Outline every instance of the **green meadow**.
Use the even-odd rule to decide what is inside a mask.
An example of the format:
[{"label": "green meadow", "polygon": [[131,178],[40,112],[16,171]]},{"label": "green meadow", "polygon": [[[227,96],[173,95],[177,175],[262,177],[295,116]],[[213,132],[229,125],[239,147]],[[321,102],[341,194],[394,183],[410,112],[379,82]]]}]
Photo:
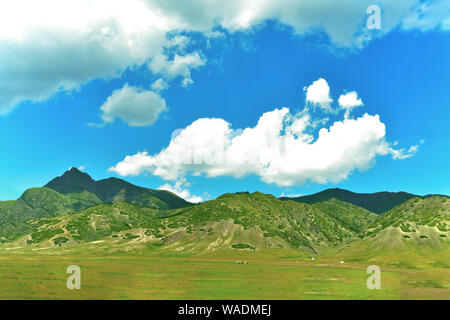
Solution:
[{"label": "green meadow", "polygon": [[[102,255],[92,252],[87,246],[80,251],[69,253],[64,250],[46,253],[28,250],[7,253],[3,252],[0,257],[0,299],[197,299],[201,300],[214,299],[450,299],[450,269],[429,260],[433,255],[422,256],[423,267],[412,267],[407,263],[399,264],[392,260],[393,264],[374,261],[381,267],[381,290],[367,289],[366,280],[370,275],[365,271],[369,265],[352,261],[341,264],[337,257],[331,254],[317,255],[313,261],[310,256],[293,252],[287,256],[285,250],[252,252],[248,249],[241,252],[229,250],[194,256],[176,256],[150,248],[144,248],[125,253]],[[67,278],[71,275],[66,272],[68,265],[78,265],[81,270],[81,289],[68,290],[66,283]],[[248,264],[237,264],[236,261],[248,262]],[[417,262],[418,256],[410,258]],[[389,262],[387,257],[379,258]]]}]

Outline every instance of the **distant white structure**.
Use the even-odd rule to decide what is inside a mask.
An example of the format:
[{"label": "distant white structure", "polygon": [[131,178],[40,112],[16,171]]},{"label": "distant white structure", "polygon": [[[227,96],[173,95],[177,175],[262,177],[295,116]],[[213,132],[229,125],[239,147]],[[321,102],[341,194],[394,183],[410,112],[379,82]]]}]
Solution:
[{"label": "distant white structure", "polygon": [[339,263],[344,264],[344,261],[340,261]]}]

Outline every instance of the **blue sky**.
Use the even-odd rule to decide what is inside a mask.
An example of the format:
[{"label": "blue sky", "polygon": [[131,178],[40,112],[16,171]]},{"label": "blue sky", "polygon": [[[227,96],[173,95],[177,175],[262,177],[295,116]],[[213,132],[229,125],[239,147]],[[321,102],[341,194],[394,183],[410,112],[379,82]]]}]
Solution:
[{"label": "blue sky", "polygon": [[[388,21],[390,27],[381,32],[376,30],[362,45],[354,36],[344,40],[326,29],[306,32],[298,26],[264,16],[247,25],[235,29],[226,23],[181,29],[163,33],[163,41],[177,39],[184,44],[159,45],[160,56],[140,56],[131,62],[113,58],[105,70],[83,74],[59,59],[42,67],[41,73],[30,67],[21,69],[25,77],[42,77],[29,92],[17,90],[17,98],[9,85],[5,86],[7,72],[0,71],[0,92],[9,97],[0,116],[0,200],[17,199],[25,189],[43,185],[72,166],[81,167],[95,179],[115,176],[145,187],[170,189],[189,199],[212,199],[226,192],[245,191],[258,191],[280,195],[309,194],[331,187],[346,188],[356,192],[405,191],[420,194],[438,193],[450,194],[450,141],[449,137],[450,101],[450,37],[444,22],[448,17],[437,17],[438,21],[433,20],[434,11],[413,24],[417,7],[412,6],[399,20]],[[327,130],[336,122],[345,122],[343,110],[338,103],[339,96],[354,91],[364,104],[353,108],[350,118],[354,126],[365,115],[378,116],[386,131],[382,138],[356,149],[344,142],[349,155],[325,164],[311,173],[299,165],[288,178],[284,168],[297,159],[309,167],[308,155],[294,152],[281,164],[272,159],[268,160],[274,174],[256,173],[266,168],[231,169],[221,174],[211,174],[222,168],[183,168],[161,174],[167,167],[158,156],[168,147],[174,130],[186,128],[199,119],[209,119],[205,124],[216,126],[210,119],[222,119],[216,124],[229,123],[232,129],[254,128],[263,114],[287,107],[293,119],[301,119],[307,106],[309,116],[322,122],[304,132],[312,136],[311,145],[317,141],[320,129]],[[307,101],[307,88],[320,79],[325,80],[329,87],[330,107],[336,112],[327,112],[322,101]],[[132,156],[145,151],[147,165],[128,163],[132,168],[118,169],[126,156]],[[62,50],[61,55],[70,61],[74,43],[67,41],[68,50]],[[84,54],[79,62],[75,53],[74,64],[87,65],[92,56]],[[339,145],[321,154],[324,159],[340,152]],[[54,76],[55,80],[39,93],[32,91]],[[160,90],[150,86],[160,78],[168,87]],[[213,131],[194,131],[201,136],[221,137]],[[371,139],[380,124],[373,119],[374,131],[362,132]],[[354,160],[382,147],[371,159]],[[354,130],[354,144],[358,143],[359,131],[348,123],[348,130]],[[165,111],[158,113],[154,105],[163,101]],[[8,54],[7,40],[1,39],[0,48]],[[15,48],[36,48],[24,41]],[[19,63],[25,57],[19,54],[9,60]],[[136,126],[136,121],[146,118],[148,124]],[[126,86],[138,91],[123,91]],[[190,141],[195,148],[198,141]],[[154,104],[147,102],[155,97]],[[390,8],[386,2],[385,13]],[[396,160],[395,152],[401,152]]]}]

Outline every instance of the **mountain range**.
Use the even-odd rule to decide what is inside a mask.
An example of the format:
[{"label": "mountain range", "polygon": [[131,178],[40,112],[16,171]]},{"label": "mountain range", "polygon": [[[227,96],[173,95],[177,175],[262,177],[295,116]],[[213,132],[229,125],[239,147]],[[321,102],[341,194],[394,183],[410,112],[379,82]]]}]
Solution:
[{"label": "mountain range", "polygon": [[168,191],[162,190],[155,190],[139,187],[117,178],[111,178],[95,181],[87,174],[82,172],[75,168],[71,168],[61,176],[52,180],[43,187],[27,189],[18,200],[0,202],[0,241],[7,241],[16,237],[26,231],[33,230],[26,221],[57,216],[64,214],[72,214],[88,208],[97,206],[104,203],[127,202],[138,206],[159,209],[172,209],[179,208],[189,205],[187,201]]},{"label": "mountain range", "polygon": [[[414,198],[419,198],[423,199],[431,197],[436,195],[429,195],[421,196],[404,192],[392,192],[362,193],[357,193],[342,189],[336,188],[328,189],[315,194],[291,198],[289,197],[281,197],[280,200],[293,200],[299,202],[310,204],[314,204],[335,198],[345,202],[351,203],[375,213],[382,214],[407,201]],[[444,195],[440,195],[438,196],[449,197]]]},{"label": "mountain range", "polygon": [[96,181],[87,174],[73,168],[41,187],[29,189],[17,200],[0,202],[0,241],[5,246],[16,246],[63,247],[96,242],[108,243],[108,250],[114,251],[117,247],[148,245],[164,251],[188,254],[196,254],[221,250],[251,250],[287,249],[312,254],[333,248],[350,251],[360,247],[369,250],[411,247],[417,248],[426,247],[438,248],[447,247],[450,228],[450,200],[449,196],[433,195],[423,197],[403,192],[396,193],[382,192],[371,194],[360,194],[340,189],[329,189],[310,196],[279,199],[270,194],[241,192],[224,194],[216,199],[197,204],[190,203],[170,192],[139,187],[117,178],[112,178]]}]

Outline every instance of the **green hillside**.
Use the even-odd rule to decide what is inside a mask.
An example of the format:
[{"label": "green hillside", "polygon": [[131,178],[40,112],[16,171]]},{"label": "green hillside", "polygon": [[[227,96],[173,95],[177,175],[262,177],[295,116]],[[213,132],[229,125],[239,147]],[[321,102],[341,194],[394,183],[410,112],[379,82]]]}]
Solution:
[{"label": "green hillside", "polygon": [[418,268],[422,265],[435,265],[450,268],[450,199],[442,196],[434,196],[423,199],[414,198],[382,215],[379,219],[367,226],[366,230],[359,235],[359,239],[343,244],[327,252],[332,256],[339,256],[351,261],[366,262],[382,262],[397,265]]},{"label": "green hillside", "polygon": [[52,217],[67,213],[70,214],[102,203],[96,196],[91,193],[85,191],[80,193],[75,193],[67,195],[63,195],[49,188],[33,188],[28,190],[16,201],[12,201],[0,202],[0,242],[4,242],[8,240],[13,239],[22,234],[31,230],[26,221],[33,219]]},{"label": "green hillside", "polygon": [[355,233],[331,216],[309,205],[292,202],[283,202],[271,195],[256,192],[251,194],[225,194],[215,200],[190,207],[167,219],[170,223],[166,226],[176,229],[165,242],[175,242],[171,246],[179,250],[190,252],[199,252],[210,251],[220,248],[246,249],[283,248],[291,248],[313,252],[319,252],[322,248],[355,236]]},{"label": "green hillside", "polygon": [[341,201],[337,199],[333,198],[332,199],[319,202],[313,204],[313,207],[317,208],[323,212],[325,212],[333,217],[344,225],[349,229],[356,233],[360,233],[366,229],[368,225],[376,221],[379,217],[378,215],[370,211],[347,202]]},{"label": "green hillside", "polygon": [[356,237],[359,232],[376,219],[376,215],[366,210],[334,199],[322,204],[311,205],[289,201],[282,201],[271,195],[256,192],[252,194],[226,194],[215,200],[174,210],[164,210],[139,207],[126,202],[99,205],[74,214],[63,214],[53,218],[39,219],[28,222],[26,230],[33,230],[33,233],[23,233],[21,238],[14,245],[27,245],[32,244],[53,245],[84,243],[103,239],[114,242],[125,240],[136,242],[150,242],[159,245],[161,249],[192,254],[214,251],[218,249],[239,250],[288,249],[317,253],[326,248]]},{"label": "green hillside", "polygon": [[391,247],[398,246],[402,246],[402,242],[411,242],[417,246],[425,246],[440,247],[442,239],[448,239],[450,230],[450,199],[440,196],[435,196],[424,199],[414,198],[386,213],[375,223],[369,225],[366,232],[362,234],[363,238],[373,239],[377,242],[384,241]]}]

